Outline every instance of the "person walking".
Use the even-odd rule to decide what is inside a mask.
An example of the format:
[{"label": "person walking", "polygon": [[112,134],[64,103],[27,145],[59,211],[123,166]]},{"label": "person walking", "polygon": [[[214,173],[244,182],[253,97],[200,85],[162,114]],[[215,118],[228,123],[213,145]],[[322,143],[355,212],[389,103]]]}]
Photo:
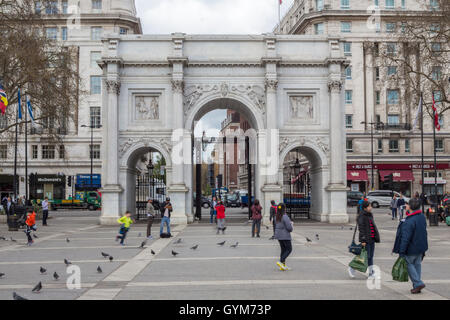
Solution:
[{"label": "person walking", "polygon": [[211,203],[210,212],[210,224],[213,224],[216,217],[217,212],[216,210],[217,202],[217,198],[214,196],[212,199]]},{"label": "person walking", "polygon": [[362,210],[362,204],[364,203],[365,199],[364,193],[361,198],[358,202],[357,208],[357,212],[358,216],[359,214]]},{"label": "person walking", "polygon": [[[380,237],[372,212],[372,208],[371,204],[367,201],[365,201],[362,206],[362,210],[363,209],[357,218],[357,222],[359,231],[359,240],[362,246],[366,249],[368,257],[368,272],[369,270],[368,278],[374,278],[373,261],[375,249],[375,243],[380,243]],[[351,278],[355,278],[355,271],[353,268],[349,267],[348,271]]]},{"label": "person walking", "polygon": [[390,204],[392,213],[392,220],[396,219],[397,217],[398,201],[396,194],[394,194],[393,199],[392,199]]},{"label": "person walking", "polygon": [[273,225],[273,236],[268,240],[273,240],[275,239],[275,235],[276,219],[277,206],[274,200],[271,200],[270,217],[269,216],[270,221]]},{"label": "person walking", "polygon": [[425,285],[421,279],[421,265],[428,247],[427,235],[426,218],[420,209],[421,205],[420,200],[415,199],[411,199],[407,205],[406,210],[406,218],[399,224],[393,250],[393,253],[397,253],[406,260],[409,276],[413,284],[413,288],[410,292],[413,294],[419,294],[425,287]]},{"label": "person walking", "polygon": [[153,205],[153,201],[152,199],[148,199],[147,206],[146,205],[147,219],[147,239],[149,239],[150,240],[154,238],[151,235],[151,227],[152,227],[155,215],[155,210]]},{"label": "person walking", "polygon": [[251,208],[252,216],[252,237],[255,237],[255,232],[258,239],[260,236],[260,232],[262,216],[261,211],[262,213],[262,208],[258,199],[257,198]]},{"label": "person walking", "polygon": [[219,231],[222,231],[222,234],[224,234],[226,228],[225,225],[225,206],[224,206],[222,201],[219,201],[215,208],[216,212],[217,222],[217,233],[215,234],[219,234]]},{"label": "person walking", "polygon": [[31,232],[37,230],[36,227],[36,214],[32,209],[28,209],[27,213],[27,217],[25,222],[26,226],[26,230],[24,230],[25,233],[27,237],[27,245],[30,246],[34,243],[34,242],[31,236]]},{"label": "person walking", "polygon": [[45,197],[43,202],[42,203],[42,210],[43,214],[42,221],[43,226],[47,226],[47,222],[49,210],[49,204],[48,197]]},{"label": "person walking", "polygon": [[286,214],[286,210],[285,204],[280,204],[277,208],[275,220],[275,237],[279,242],[281,251],[280,256],[280,261],[277,262],[277,266],[279,267],[280,271],[286,271],[290,269],[286,264],[286,260],[292,251],[292,242],[291,233],[293,230],[293,223]]},{"label": "person walking", "polygon": [[398,219],[400,222],[403,218],[405,211],[406,207],[406,203],[402,193],[400,193],[400,195],[397,201],[398,213]]},{"label": "person walking", "polygon": [[170,198],[167,197],[165,202],[164,207],[161,208],[162,212],[162,217],[160,227],[160,235],[162,235],[164,230],[164,225],[166,225],[167,230],[167,234],[170,238],[171,234],[170,229],[170,223],[171,213],[173,210],[173,208],[170,202]]},{"label": "person walking", "polygon": [[9,195],[3,205],[4,206],[4,210],[7,216],[12,215],[15,213],[15,205],[10,196]]},{"label": "person walking", "polygon": [[131,224],[135,222],[131,217],[131,212],[127,211],[124,216],[118,219],[117,221],[121,226],[119,230],[119,234],[121,235],[116,236],[116,241],[120,239],[121,240],[120,243],[123,247],[124,243],[124,241],[130,228]]}]

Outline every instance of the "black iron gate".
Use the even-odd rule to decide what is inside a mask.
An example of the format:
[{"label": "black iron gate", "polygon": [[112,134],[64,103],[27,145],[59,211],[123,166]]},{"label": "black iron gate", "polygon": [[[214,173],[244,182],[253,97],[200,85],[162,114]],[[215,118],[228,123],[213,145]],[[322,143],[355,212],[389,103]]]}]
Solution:
[{"label": "black iron gate", "polygon": [[290,172],[289,174],[285,175],[283,193],[283,201],[286,206],[286,212],[291,219],[302,218],[310,219],[310,214],[311,202],[310,193],[311,189],[310,182],[310,176],[308,172],[295,172],[295,175]]},{"label": "black iron gate", "polygon": [[160,218],[160,207],[165,201],[167,193],[165,179],[165,174],[155,174],[151,175],[146,173],[147,174],[136,175],[136,220],[145,220],[147,217],[146,208],[148,200],[151,199],[153,200],[153,205],[155,209],[157,214],[155,218]]}]

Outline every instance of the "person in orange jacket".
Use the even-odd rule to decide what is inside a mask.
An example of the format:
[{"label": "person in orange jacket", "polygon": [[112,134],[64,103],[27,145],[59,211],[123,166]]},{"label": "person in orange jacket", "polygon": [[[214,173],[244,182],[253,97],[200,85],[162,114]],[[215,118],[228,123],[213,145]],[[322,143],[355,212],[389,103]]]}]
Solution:
[{"label": "person in orange jacket", "polygon": [[28,241],[28,246],[31,246],[34,242],[31,236],[31,232],[37,230],[36,227],[36,214],[33,210],[29,209],[27,213],[27,218],[25,223],[26,225],[26,229],[24,232],[26,233]]}]

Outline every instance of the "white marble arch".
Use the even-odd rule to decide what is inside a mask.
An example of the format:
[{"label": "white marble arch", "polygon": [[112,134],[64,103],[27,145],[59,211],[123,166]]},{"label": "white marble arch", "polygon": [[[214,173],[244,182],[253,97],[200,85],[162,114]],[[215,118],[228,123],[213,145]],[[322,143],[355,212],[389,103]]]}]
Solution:
[{"label": "white marble arch", "polygon": [[119,182],[120,180],[124,191],[120,195],[119,202],[120,210],[121,212],[130,211],[134,215],[136,211],[135,201],[136,197],[136,173],[137,175],[136,165],[140,157],[150,152],[159,152],[166,161],[167,182],[171,182],[171,157],[167,150],[157,143],[143,140],[133,145],[121,156],[120,163]]},{"label": "white marble arch", "polygon": [[309,141],[302,142],[298,141],[290,144],[284,148],[280,154],[280,163],[279,174],[280,180],[283,184],[284,180],[283,177],[284,163],[286,156],[291,152],[297,150],[309,160],[311,168],[310,171],[311,185],[312,189],[311,194],[311,218],[318,221],[327,222],[328,220],[328,203],[326,195],[325,187],[328,183],[329,177],[329,166],[328,168],[329,161],[328,157],[321,148]]}]

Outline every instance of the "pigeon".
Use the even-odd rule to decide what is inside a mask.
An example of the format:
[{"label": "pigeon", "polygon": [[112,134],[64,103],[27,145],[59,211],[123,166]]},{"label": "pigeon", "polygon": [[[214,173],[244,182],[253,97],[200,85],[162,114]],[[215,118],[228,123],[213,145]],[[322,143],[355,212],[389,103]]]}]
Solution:
[{"label": "pigeon", "polygon": [[103,272],[100,266],[97,267],[97,272],[100,273],[102,273]]},{"label": "pigeon", "polygon": [[306,238],[307,242],[312,242],[312,240],[307,237]]},{"label": "pigeon", "polygon": [[15,292],[13,292],[13,299],[16,300],[29,300],[27,299],[23,297],[22,297]]},{"label": "pigeon", "polygon": [[4,275],[5,277],[5,273],[0,273],[0,277],[1,279]]},{"label": "pigeon", "polygon": [[109,256],[110,263],[111,262],[112,262],[114,258],[111,256]]},{"label": "pigeon", "polygon": [[155,255],[155,252],[152,250],[151,249],[151,254],[154,255]]},{"label": "pigeon", "polygon": [[17,242],[17,240],[16,240],[11,237],[10,236],[10,240],[13,242]]},{"label": "pigeon", "polygon": [[230,247],[234,248],[238,248],[237,247],[239,243],[240,242],[236,242],[236,244],[230,246]]},{"label": "pigeon", "polygon": [[40,272],[41,274],[45,274],[47,270],[41,266],[40,268]]},{"label": "pigeon", "polygon": [[268,229],[269,231],[269,226],[265,226],[267,231]]},{"label": "pigeon", "polygon": [[2,240],[6,241],[8,239],[4,238],[6,237],[0,236],[0,240]]},{"label": "pigeon", "polygon": [[145,244],[146,246],[147,241],[143,241],[140,246],[140,248],[144,248]]},{"label": "pigeon", "polygon": [[318,239],[319,241],[319,234],[316,234],[315,236],[317,241]]},{"label": "pigeon", "polygon": [[33,233],[33,237],[36,239],[38,239],[38,236],[34,234]]},{"label": "pigeon", "polygon": [[40,281],[32,290],[32,292],[37,293],[39,293],[41,291],[42,287],[42,283]]},{"label": "pigeon", "polygon": [[65,262],[66,266],[73,264],[72,263],[66,259],[64,259],[64,264]]},{"label": "pigeon", "polygon": [[199,245],[196,245],[192,247],[189,249],[196,250],[197,249]]},{"label": "pigeon", "polygon": [[58,280],[59,278],[59,276],[56,271],[55,271],[53,275],[54,280]]},{"label": "pigeon", "polygon": [[177,244],[178,244],[182,242],[182,239],[180,238],[174,243]]},{"label": "pigeon", "polygon": [[350,228],[351,232],[353,229],[351,226]]},{"label": "pigeon", "polygon": [[142,233],[140,233],[139,232],[138,237],[141,237],[142,235]]},{"label": "pigeon", "polygon": [[101,255],[105,258],[109,257],[110,255],[106,253],[102,252],[101,251]]},{"label": "pigeon", "polygon": [[222,246],[227,242],[225,241],[224,241],[220,243],[217,243],[217,245]]},{"label": "pigeon", "polygon": [[172,250],[172,254],[175,258],[179,253],[176,252]]},{"label": "pigeon", "polygon": [[69,243],[70,242],[69,238],[66,238],[66,242]]}]

